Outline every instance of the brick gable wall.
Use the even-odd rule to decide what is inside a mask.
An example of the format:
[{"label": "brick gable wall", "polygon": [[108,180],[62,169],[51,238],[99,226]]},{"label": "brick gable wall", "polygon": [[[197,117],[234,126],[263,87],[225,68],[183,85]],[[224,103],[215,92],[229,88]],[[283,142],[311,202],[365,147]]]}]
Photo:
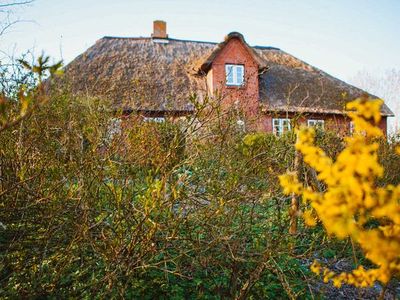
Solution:
[{"label": "brick gable wall", "polygon": [[[223,107],[227,108],[233,105],[237,106],[245,112],[247,118],[253,118],[258,114],[259,95],[258,66],[244,44],[237,38],[232,38],[216,57],[212,64],[212,68],[209,73],[208,85],[213,95],[218,95],[222,102]],[[226,85],[225,64],[233,64],[244,65],[244,74],[245,82],[243,86],[239,87]]]}]

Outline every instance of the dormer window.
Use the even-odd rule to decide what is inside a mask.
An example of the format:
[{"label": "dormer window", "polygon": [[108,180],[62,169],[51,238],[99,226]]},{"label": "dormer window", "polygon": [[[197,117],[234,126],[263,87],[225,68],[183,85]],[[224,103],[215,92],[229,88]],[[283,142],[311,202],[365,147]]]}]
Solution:
[{"label": "dormer window", "polygon": [[243,85],[244,81],[244,66],[242,65],[228,64],[225,65],[226,77],[226,85],[231,86],[239,86]]}]

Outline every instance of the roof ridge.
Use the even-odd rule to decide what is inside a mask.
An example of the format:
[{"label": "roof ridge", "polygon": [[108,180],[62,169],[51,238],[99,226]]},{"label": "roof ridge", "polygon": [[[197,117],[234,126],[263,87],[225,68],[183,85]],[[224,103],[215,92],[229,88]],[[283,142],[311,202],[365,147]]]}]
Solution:
[{"label": "roof ridge", "polygon": [[[217,45],[221,43],[219,42],[215,42],[199,40],[184,39],[172,38],[165,38],[165,40],[180,42],[186,42],[197,43],[208,44]],[[145,37],[139,36],[141,37],[117,36],[103,36],[102,39],[121,39],[142,40],[151,40],[154,38],[150,37]],[[263,50],[281,50],[280,48],[271,46],[267,46],[253,45],[255,46],[250,46],[251,48]]]},{"label": "roof ridge", "polygon": [[257,45],[253,46],[250,47],[261,50],[281,50],[280,48],[271,46],[264,46]]},{"label": "roof ridge", "polygon": [[103,39],[122,39],[141,40],[146,40],[159,39],[172,41],[183,42],[191,42],[198,43],[211,44],[215,45],[219,43],[215,42],[206,41],[192,40],[181,39],[171,38],[161,38],[143,37],[132,37],[114,36],[103,36]]},{"label": "roof ridge", "polygon": [[131,37],[125,36],[127,37],[119,36],[104,36],[100,39],[131,39],[136,40],[149,39],[153,39],[150,37]]}]

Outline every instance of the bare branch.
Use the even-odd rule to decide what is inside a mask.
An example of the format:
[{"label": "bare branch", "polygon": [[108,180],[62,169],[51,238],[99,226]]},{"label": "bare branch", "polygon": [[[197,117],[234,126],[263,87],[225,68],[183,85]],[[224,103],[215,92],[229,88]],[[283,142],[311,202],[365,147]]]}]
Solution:
[{"label": "bare branch", "polygon": [[4,34],[6,31],[7,30],[12,26],[15,25],[15,24],[20,22],[20,20],[14,20],[16,21],[12,21],[5,24],[4,27],[0,28],[0,36]]},{"label": "bare branch", "polygon": [[30,4],[34,2],[34,0],[29,0],[25,1],[20,1],[9,3],[4,4],[0,4],[0,8],[6,8],[16,6],[25,5]]}]

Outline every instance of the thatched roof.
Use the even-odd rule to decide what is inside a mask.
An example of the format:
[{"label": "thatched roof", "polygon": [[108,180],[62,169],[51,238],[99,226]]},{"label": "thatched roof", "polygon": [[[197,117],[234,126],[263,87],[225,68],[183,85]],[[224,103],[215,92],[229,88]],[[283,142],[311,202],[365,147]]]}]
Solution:
[{"label": "thatched roof", "polygon": [[200,88],[200,81],[191,75],[192,71],[190,67],[192,62],[212,49],[216,45],[209,43],[185,42],[170,40],[168,44],[156,43],[150,38],[130,38],[104,37],[66,66],[65,75],[74,93],[81,93],[108,98],[117,106],[121,106],[125,109],[136,109],[160,111],[187,111],[193,109],[188,99],[192,93]]},{"label": "thatched roof", "polygon": [[[134,38],[104,37],[66,66],[64,78],[69,81],[74,93],[81,93],[107,98],[120,108],[131,110],[190,112],[194,109],[188,98],[194,93],[199,94],[206,89],[205,80],[198,74],[208,70],[217,54],[231,38],[239,38],[245,43],[242,35],[233,32],[220,44],[205,42],[172,39],[154,40],[150,38]],[[260,73],[260,103],[266,111],[322,112],[331,113],[343,113],[345,103],[360,96],[366,92],[333,77],[279,49],[271,47],[251,47],[246,44],[259,65]],[[383,106],[382,115],[393,115],[388,106]]]},{"label": "thatched roof", "polygon": [[[343,114],[346,103],[368,93],[362,90],[344,82],[308,64],[281,50],[265,49],[262,47],[255,47],[258,52],[268,63],[268,71],[260,75],[260,98],[265,110],[272,111],[324,113]],[[392,111],[385,105],[382,108],[382,114],[389,116],[393,115]],[[372,98],[378,98],[377,96],[369,95]]]}]

